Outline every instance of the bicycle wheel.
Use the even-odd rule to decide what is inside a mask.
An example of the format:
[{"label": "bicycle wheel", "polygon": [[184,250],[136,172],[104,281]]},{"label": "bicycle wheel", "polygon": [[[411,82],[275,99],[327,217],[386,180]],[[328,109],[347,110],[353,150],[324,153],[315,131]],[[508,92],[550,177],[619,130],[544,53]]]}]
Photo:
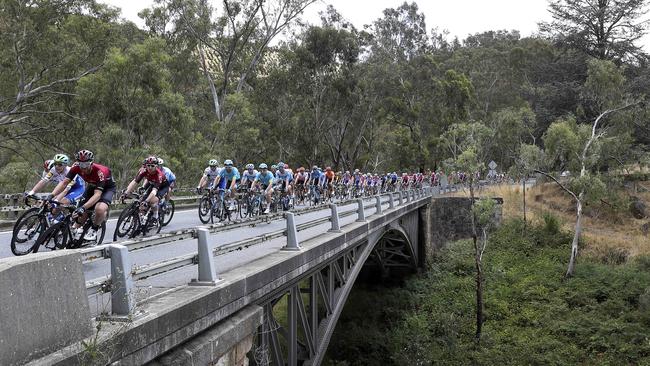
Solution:
[{"label": "bicycle wheel", "polygon": [[116,241],[122,238],[127,236],[134,231],[137,225],[138,217],[138,213],[136,208],[132,205],[121,212],[119,217],[117,223],[113,237],[113,241]]},{"label": "bicycle wheel", "polygon": [[30,253],[41,233],[45,231],[47,225],[44,219],[38,215],[38,210],[30,212],[30,215],[22,215],[17,224],[13,230],[12,237],[10,245],[12,253],[17,256],[24,255]]},{"label": "bicycle wheel", "polygon": [[167,226],[170,222],[175,212],[175,205],[174,201],[170,199],[171,200],[168,200],[164,206],[164,209],[160,216],[161,218],[161,226]]},{"label": "bicycle wheel", "polygon": [[198,213],[199,211],[199,217],[200,221],[204,224],[206,224],[212,220],[211,218],[212,210],[211,200],[209,195],[204,195],[199,202]]},{"label": "bicycle wheel", "polygon": [[52,250],[65,248],[68,242],[68,236],[69,230],[67,221],[63,221],[51,226],[40,235],[33,246],[31,251],[34,253],[37,253],[41,246],[45,247]]}]

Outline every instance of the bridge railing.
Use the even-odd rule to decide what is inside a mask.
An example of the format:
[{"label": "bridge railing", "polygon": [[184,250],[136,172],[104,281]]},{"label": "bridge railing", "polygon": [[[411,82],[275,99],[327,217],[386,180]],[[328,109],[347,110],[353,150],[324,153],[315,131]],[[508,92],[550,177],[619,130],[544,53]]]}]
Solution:
[{"label": "bridge railing", "polygon": [[[138,281],[183,267],[198,265],[198,279],[192,284],[214,284],[219,280],[214,264],[214,257],[250,247],[266,241],[286,236],[287,242],[284,250],[300,250],[296,233],[331,222],[330,232],[340,230],[340,218],[357,215],[357,221],[365,221],[367,209],[375,207],[375,214],[383,214],[382,205],[387,203],[390,209],[440,192],[436,189],[428,187],[419,189],[379,195],[366,198],[360,198],[329,205],[331,212],[329,216],[308,221],[297,225],[294,216],[325,209],[326,205],[301,209],[295,212],[287,212],[276,214],[271,217],[284,217],[287,227],[250,238],[217,247],[211,250],[208,241],[208,234],[229,230],[261,221],[259,219],[228,225],[213,225],[183,230],[179,232],[160,235],[156,237],[134,241],[125,241],[118,244],[111,244],[100,247],[80,250],[85,261],[103,258],[111,258],[111,275],[91,280],[86,283],[87,296],[111,292],[112,315],[127,316],[134,310],[135,302],[133,295],[133,281]],[[197,251],[159,262],[132,268],[128,252],[147,247],[190,238],[197,238]],[[338,213],[338,208],[356,202],[358,208]],[[367,204],[366,201],[375,201]]]}]

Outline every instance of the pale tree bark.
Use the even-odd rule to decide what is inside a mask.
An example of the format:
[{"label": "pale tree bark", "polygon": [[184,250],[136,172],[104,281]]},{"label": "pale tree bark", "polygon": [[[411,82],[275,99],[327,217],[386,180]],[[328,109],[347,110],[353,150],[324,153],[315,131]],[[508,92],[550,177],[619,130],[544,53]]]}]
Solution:
[{"label": "pale tree bark", "polygon": [[[578,246],[582,228],[582,221],[584,200],[587,193],[583,187],[577,194],[569,189],[550,174],[536,169],[535,172],[539,173],[553,180],[559,187],[572,196],[576,205],[576,221],[574,229],[574,236],[572,241],[570,258],[569,263],[565,277],[570,277],[574,276],[576,260],[578,253]],[[579,161],[581,168],[579,177],[583,178],[589,173],[588,168],[589,149],[597,140],[604,136],[604,132],[599,132],[603,118],[613,113],[623,110],[641,102],[628,103],[623,106],[605,111],[598,116],[592,125],[590,137],[586,142],[582,151],[579,157]]]}]

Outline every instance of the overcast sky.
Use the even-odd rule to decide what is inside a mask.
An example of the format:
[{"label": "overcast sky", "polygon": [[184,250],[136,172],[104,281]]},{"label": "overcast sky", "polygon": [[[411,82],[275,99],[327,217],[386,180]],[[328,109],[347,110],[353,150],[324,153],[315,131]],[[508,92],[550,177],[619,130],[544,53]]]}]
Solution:
[{"label": "overcast sky", "polygon": [[[445,29],[450,32],[450,39],[457,35],[462,41],[467,35],[489,30],[519,30],[522,36],[528,36],[537,31],[537,22],[550,20],[547,8],[548,0],[420,0],[416,2],[421,12],[425,14],[427,31],[436,26],[440,31]],[[359,28],[381,17],[384,8],[395,8],[402,4],[405,0],[319,0],[305,11],[303,18],[313,24],[320,24],[318,13],[326,9],[327,4],[333,5],[344,18]],[[104,2],[121,8],[123,16],[142,27],[143,23],[136,13],[152,4],[154,0],[100,0]],[[650,49],[650,36],[646,36],[640,41],[647,53]]]}]

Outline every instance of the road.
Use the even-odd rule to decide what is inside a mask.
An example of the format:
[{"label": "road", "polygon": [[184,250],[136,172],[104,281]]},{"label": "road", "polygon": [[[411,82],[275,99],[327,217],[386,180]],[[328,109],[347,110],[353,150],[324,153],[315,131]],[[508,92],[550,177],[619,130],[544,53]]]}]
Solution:
[{"label": "road", "polygon": [[[197,266],[188,266],[136,282],[136,297],[141,300],[177,286],[185,284],[197,276]],[[169,259],[197,251],[197,239],[188,239],[155,246],[130,252],[130,259],[134,268]],[[216,257],[215,262],[218,272],[224,272],[276,251],[286,244],[286,237],[269,240],[240,251],[236,251]],[[279,218],[272,221],[216,233],[209,236],[209,243],[213,248],[286,228],[285,219]],[[170,224],[162,229],[161,232],[168,232],[202,225],[198,217],[197,208],[176,212]],[[110,260],[98,260],[84,263],[85,280],[89,281],[101,278],[110,274]],[[90,295],[91,312],[95,315],[110,309],[110,295]],[[323,205],[321,210],[296,216],[296,225],[331,215],[327,205]],[[331,227],[329,222],[297,233],[300,240],[305,240],[326,232]],[[14,256],[9,247],[11,236],[11,231],[0,232],[0,258]],[[111,242],[117,219],[108,219],[105,243]],[[356,210],[358,204],[352,203],[339,207],[339,213]],[[356,214],[341,218],[340,224],[345,225],[356,221]],[[375,213],[375,207],[365,209],[367,217]],[[364,201],[367,206],[375,202],[373,197]],[[388,209],[388,202],[382,205],[384,209]],[[41,251],[47,253],[47,249]]]}]

